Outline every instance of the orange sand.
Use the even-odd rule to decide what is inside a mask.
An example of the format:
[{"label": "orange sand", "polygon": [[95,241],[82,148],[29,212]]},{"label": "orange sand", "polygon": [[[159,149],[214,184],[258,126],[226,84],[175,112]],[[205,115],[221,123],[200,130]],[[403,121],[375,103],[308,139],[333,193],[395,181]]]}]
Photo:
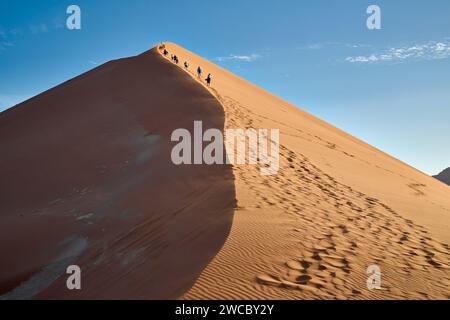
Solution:
[{"label": "orange sand", "polygon": [[[0,299],[107,299],[111,298],[146,299],[449,299],[450,292],[450,188],[434,179],[175,44],[167,43],[167,50],[179,56],[180,66],[176,66],[154,49],[135,57],[110,62],[0,114],[0,196],[0,232],[2,236],[0,247]],[[249,128],[280,129],[280,169],[277,175],[263,177],[256,165],[212,166],[174,166],[170,160],[170,133],[177,128],[192,128],[193,120],[202,120],[205,128]],[[82,269],[82,291],[68,291],[65,286],[65,266],[77,263]],[[366,268],[374,263],[381,267],[382,289],[368,291]],[[198,65],[213,76],[212,88],[208,88],[193,75]],[[181,66],[186,59],[191,64],[188,72]]]},{"label": "orange sand", "polygon": [[[168,51],[177,54],[181,61],[188,60],[192,69],[201,64],[205,74],[213,73],[213,86],[211,92],[221,103],[225,111],[225,128],[280,128],[281,160],[279,175],[262,177],[256,166],[233,166],[238,204],[231,232],[224,246],[193,287],[182,297],[186,299],[397,299],[448,299],[450,295],[450,188],[419,171],[315,117],[200,57],[174,44],[166,44]],[[382,273],[382,290],[367,290],[367,267],[373,264],[379,265]]]}]

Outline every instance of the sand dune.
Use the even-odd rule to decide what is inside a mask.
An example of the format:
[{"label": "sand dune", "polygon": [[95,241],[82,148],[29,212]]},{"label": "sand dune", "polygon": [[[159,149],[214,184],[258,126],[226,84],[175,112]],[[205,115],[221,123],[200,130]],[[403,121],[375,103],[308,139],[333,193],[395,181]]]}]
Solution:
[{"label": "sand dune", "polygon": [[[204,89],[153,50],[136,57],[113,61],[44,93],[0,115],[0,175],[0,232],[2,236],[0,247],[0,298],[138,298],[157,299],[176,298],[187,290],[222,246],[230,230],[235,201],[232,169],[228,166],[174,166],[169,158],[172,147],[170,136],[174,128],[190,127],[195,119],[202,119],[204,127],[223,128],[224,114],[221,105]],[[65,280],[65,267],[70,264],[78,264],[82,270],[82,291],[67,291]]]},{"label": "sand dune", "polygon": [[[449,298],[450,294],[450,190],[430,177],[301,110],[190,52],[174,44],[167,44],[168,51],[177,54],[181,61],[188,60],[192,66],[201,65],[206,73],[213,73],[213,87],[210,91],[221,103],[225,111],[225,128],[280,128],[281,169],[278,175],[266,177],[260,175],[257,166],[233,166],[238,204],[231,233],[221,251],[203,273],[194,286],[183,298],[251,299],[255,298],[300,299],[322,298],[327,299],[348,299]],[[367,267],[373,264],[379,265],[382,273],[382,289],[373,291],[366,289]]]},{"label": "sand dune", "polygon": [[[0,261],[0,298],[35,298],[250,299],[450,299],[450,190],[447,186],[177,45],[167,42],[166,48],[180,58],[179,67],[155,49],[136,57],[111,62],[36,97],[0,115],[0,168],[3,179],[0,183],[1,255],[10,258]],[[280,129],[280,169],[278,175],[262,176],[256,165],[174,166],[170,160],[170,133],[177,128],[192,128],[193,120],[202,120],[204,127],[221,129],[246,128]],[[64,265],[78,263],[83,269],[83,290],[72,292],[65,290]],[[379,265],[382,273],[382,289],[368,291],[366,268],[373,264]],[[213,87],[209,88],[193,74],[198,65],[213,76]],[[189,61],[191,69],[183,71],[182,62]]]}]

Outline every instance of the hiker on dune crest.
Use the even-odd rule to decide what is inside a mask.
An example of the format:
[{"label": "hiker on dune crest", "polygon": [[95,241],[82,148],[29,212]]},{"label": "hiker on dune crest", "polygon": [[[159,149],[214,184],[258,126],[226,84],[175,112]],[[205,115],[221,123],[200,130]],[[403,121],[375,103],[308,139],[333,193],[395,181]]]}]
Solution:
[{"label": "hiker on dune crest", "polygon": [[210,72],[205,80],[207,84],[208,88],[211,84],[212,78]]}]

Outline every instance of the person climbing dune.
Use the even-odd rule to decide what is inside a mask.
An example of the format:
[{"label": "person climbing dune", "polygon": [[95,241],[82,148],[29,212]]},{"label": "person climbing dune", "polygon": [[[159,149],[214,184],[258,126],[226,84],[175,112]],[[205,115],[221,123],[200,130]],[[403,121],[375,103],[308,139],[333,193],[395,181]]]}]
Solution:
[{"label": "person climbing dune", "polygon": [[186,71],[189,67],[189,64],[186,60],[184,63],[185,70],[186,68]]},{"label": "person climbing dune", "polygon": [[197,70],[197,74],[198,78],[201,78],[202,72],[202,70],[200,66],[198,66]]},{"label": "person climbing dune", "polygon": [[210,86],[211,84],[212,78],[210,72],[205,80],[207,84],[207,86]]}]

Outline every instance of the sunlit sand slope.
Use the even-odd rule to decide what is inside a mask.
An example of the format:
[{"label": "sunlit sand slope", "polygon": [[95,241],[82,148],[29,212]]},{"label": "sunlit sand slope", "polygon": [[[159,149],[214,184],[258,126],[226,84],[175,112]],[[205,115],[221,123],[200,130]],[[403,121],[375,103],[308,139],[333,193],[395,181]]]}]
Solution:
[{"label": "sunlit sand slope", "polygon": [[[233,166],[238,204],[231,233],[222,249],[183,298],[302,299],[324,298],[377,299],[417,298],[446,299],[450,297],[450,188],[400,161],[357,139],[177,45],[169,43],[165,45],[169,52],[177,55],[182,63],[189,60],[192,78],[197,65],[203,66],[204,74],[212,73],[213,83],[210,92],[220,101],[225,113],[225,128],[253,128],[280,129],[280,171],[276,176],[261,176],[258,167],[253,165]],[[373,264],[380,266],[382,285],[380,290],[368,290],[366,269]]]}]

